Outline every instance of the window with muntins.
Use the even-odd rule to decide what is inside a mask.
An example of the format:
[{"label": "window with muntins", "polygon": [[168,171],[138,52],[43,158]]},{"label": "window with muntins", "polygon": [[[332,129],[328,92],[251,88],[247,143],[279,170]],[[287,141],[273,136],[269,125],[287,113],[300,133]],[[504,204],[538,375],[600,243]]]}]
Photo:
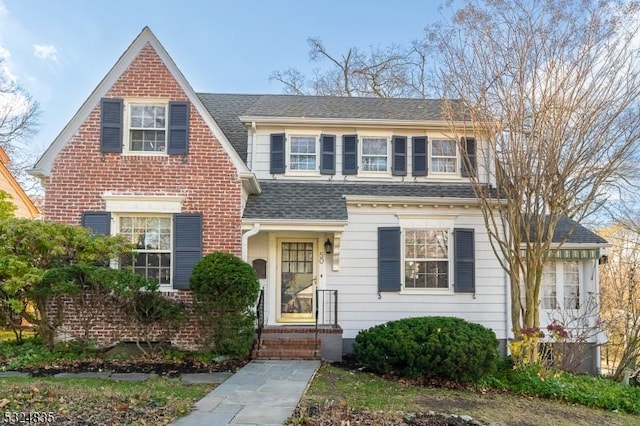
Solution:
[{"label": "window with muntins", "polygon": [[433,173],[453,174],[457,174],[457,151],[456,142],[452,140],[432,140],[431,145],[431,169]]},{"label": "window with muntins", "polygon": [[449,231],[440,229],[404,229],[404,268],[405,274],[404,287],[411,289],[449,289]]},{"label": "window with muntins", "polygon": [[541,288],[541,303],[542,309],[555,309],[559,308],[566,309],[579,309],[580,305],[580,261],[551,261],[544,264]]},{"label": "window with muntins", "polygon": [[290,139],[290,147],[289,170],[294,171],[317,171],[317,147],[316,138],[312,136],[292,136]]},{"label": "window with muntins", "polygon": [[172,225],[170,216],[120,216],[118,232],[122,236],[135,247],[132,253],[121,256],[119,264],[121,268],[131,267],[135,273],[154,280],[161,284],[171,285],[171,259]]},{"label": "window with muntins", "polygon": [[166,147],[167,109],[166,105],[138,104],[129,104],[129,151],[138,152],[166,152]]},{"label": "window with muntins", "polygon": [[364,137],[362,140],[361,170],[365,172],[388,172],[388,159],[389,151],[388,153],[389,146],[387,138],[370,138]]}]

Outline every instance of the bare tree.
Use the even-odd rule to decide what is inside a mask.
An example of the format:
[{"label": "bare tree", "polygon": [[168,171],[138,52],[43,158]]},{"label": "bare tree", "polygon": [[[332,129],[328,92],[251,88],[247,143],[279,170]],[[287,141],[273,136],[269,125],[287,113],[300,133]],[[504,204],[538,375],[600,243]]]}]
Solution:
[{"label": "bare tree", "polygon": [[[581,219],[606,200],[610,190],[635,164],[640,133],[638,106],[640,78],[637,42],[634,38],[640,26],[639,8],[636,2],[583,0],[547,0],[536,2],[521,0],[469,0],[452,15],[451,21],[435,27],[429,36],[440,53],[440,79],[445,97],[460,99],[470,126],[461,129],[459,121],[452,129],[453,133],[476,134],[485,144],[478,154],[485,165],[472,177],[492,246],[511,282],[511,319],[516,336],[521,329],[539,326],[539,303],[543,264],[551,251],[554,232],[563,215]],[[464,164],[472,168],[472,158],[465,155]],[[449,115],[452,120],[461,114],[452,108]],[[494,184],[491,191],[486,186],[487,179]]]},{"label": "bare tree", "polygon": [[273,73],[270,79],[282,83],[285,93],[296,94],[304,94],[373,97],[413,97],[424,98],[432,91],[429,55],[430,43],[414,41],[408,48],[397,45],[391,45],[387,47],[371,47],[367,52],[354,47],[350,48],[347,52],[341,55],[331,54],[320,39],[316,37],[308,39],[310,61],[320,63],[328,63],[329,67],[323,70],[316,69],[312,76],[306,77],[297,69],[291,68]]},{"label": "bare tree", "polygon": [[604,350],[604,355],[607,365],[615,368],[613,376],[617,380],[622,380],[627,369],[633,369],[636,365],[640,355],[640,228],[630,229],[626,223],[616,223],[600,232],[612,245],[608,263],[601,268],[601,315],[605,322],[608,342]]},{"label": "bare tree", "polygon": [[39,112],[39,104],[19,85],[8,75],[0,58],[0,145],[8,155],[11,160],[8,166],[12,173],[27,191],[32,191],[39,187],[39,182],[34,178],[27,175],[26,170],[33,165],[33,151],[28,145],[29,141],[37,132],[37,120]]}]

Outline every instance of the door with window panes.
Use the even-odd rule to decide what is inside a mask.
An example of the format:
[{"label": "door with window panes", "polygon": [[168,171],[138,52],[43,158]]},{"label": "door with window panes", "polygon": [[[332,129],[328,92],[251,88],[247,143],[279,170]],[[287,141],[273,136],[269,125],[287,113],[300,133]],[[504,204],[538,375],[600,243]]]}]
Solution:
[{"label": "door with window panes", "polygon": [[312,240],[280,240],[278,244],[278,301],[279,313],[278,320],[284,322],[310,322],[314,321],[316,278],[316,242]]}]

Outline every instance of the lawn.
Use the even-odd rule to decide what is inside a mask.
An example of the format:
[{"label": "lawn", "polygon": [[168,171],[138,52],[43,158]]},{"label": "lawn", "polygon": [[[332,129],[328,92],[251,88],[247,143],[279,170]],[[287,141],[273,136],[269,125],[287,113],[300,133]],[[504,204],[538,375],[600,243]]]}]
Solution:
[{"label": "lawn", "polygon": [[[101,379],[43,378],[18,377],[18,378],[0,378],[0,412],[2,416],[19,416],[23,413],[51,413],[49,419],[54,419],[53,424],[60,425],[96,425],[100,424],[121,425],[159,425],[166,424],[190,412],[193,404],[213,389],[214,385],[183,385],[179,379],[156,377],[144,382],[117,382]],[[12,418],[5,418],[9,424]]]},{"label": "lawn", "polygon": [[402,380],[387,380],[373,374],[329,365],[322,365],[300,404],[298,413],[291,423],[317,425],[350,420],[352,424],[384,424],[389,425],[402,424],[407,421],[406,413],[447,413],[470,416],[483,423],[498,422],[504,425],[640,425],[640,416],[597,409],[550,400],[482,389],[451,389],[434,387],[418,386]]}]

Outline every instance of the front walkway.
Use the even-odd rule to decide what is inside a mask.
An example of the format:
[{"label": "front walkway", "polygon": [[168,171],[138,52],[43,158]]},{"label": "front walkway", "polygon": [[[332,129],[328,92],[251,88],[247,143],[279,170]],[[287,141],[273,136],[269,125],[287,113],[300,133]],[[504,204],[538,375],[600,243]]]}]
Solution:
[{"label": "front walkway", "polygon": [[319,366],[319,361],[285,361],[257,360],[251,362],[195,404],[195,410],[187,416],[177,420],[173,425],[178,426],[220,426],[233,425],[237,426],[260,425],[283,425],[287,418],[291,416]]}]

